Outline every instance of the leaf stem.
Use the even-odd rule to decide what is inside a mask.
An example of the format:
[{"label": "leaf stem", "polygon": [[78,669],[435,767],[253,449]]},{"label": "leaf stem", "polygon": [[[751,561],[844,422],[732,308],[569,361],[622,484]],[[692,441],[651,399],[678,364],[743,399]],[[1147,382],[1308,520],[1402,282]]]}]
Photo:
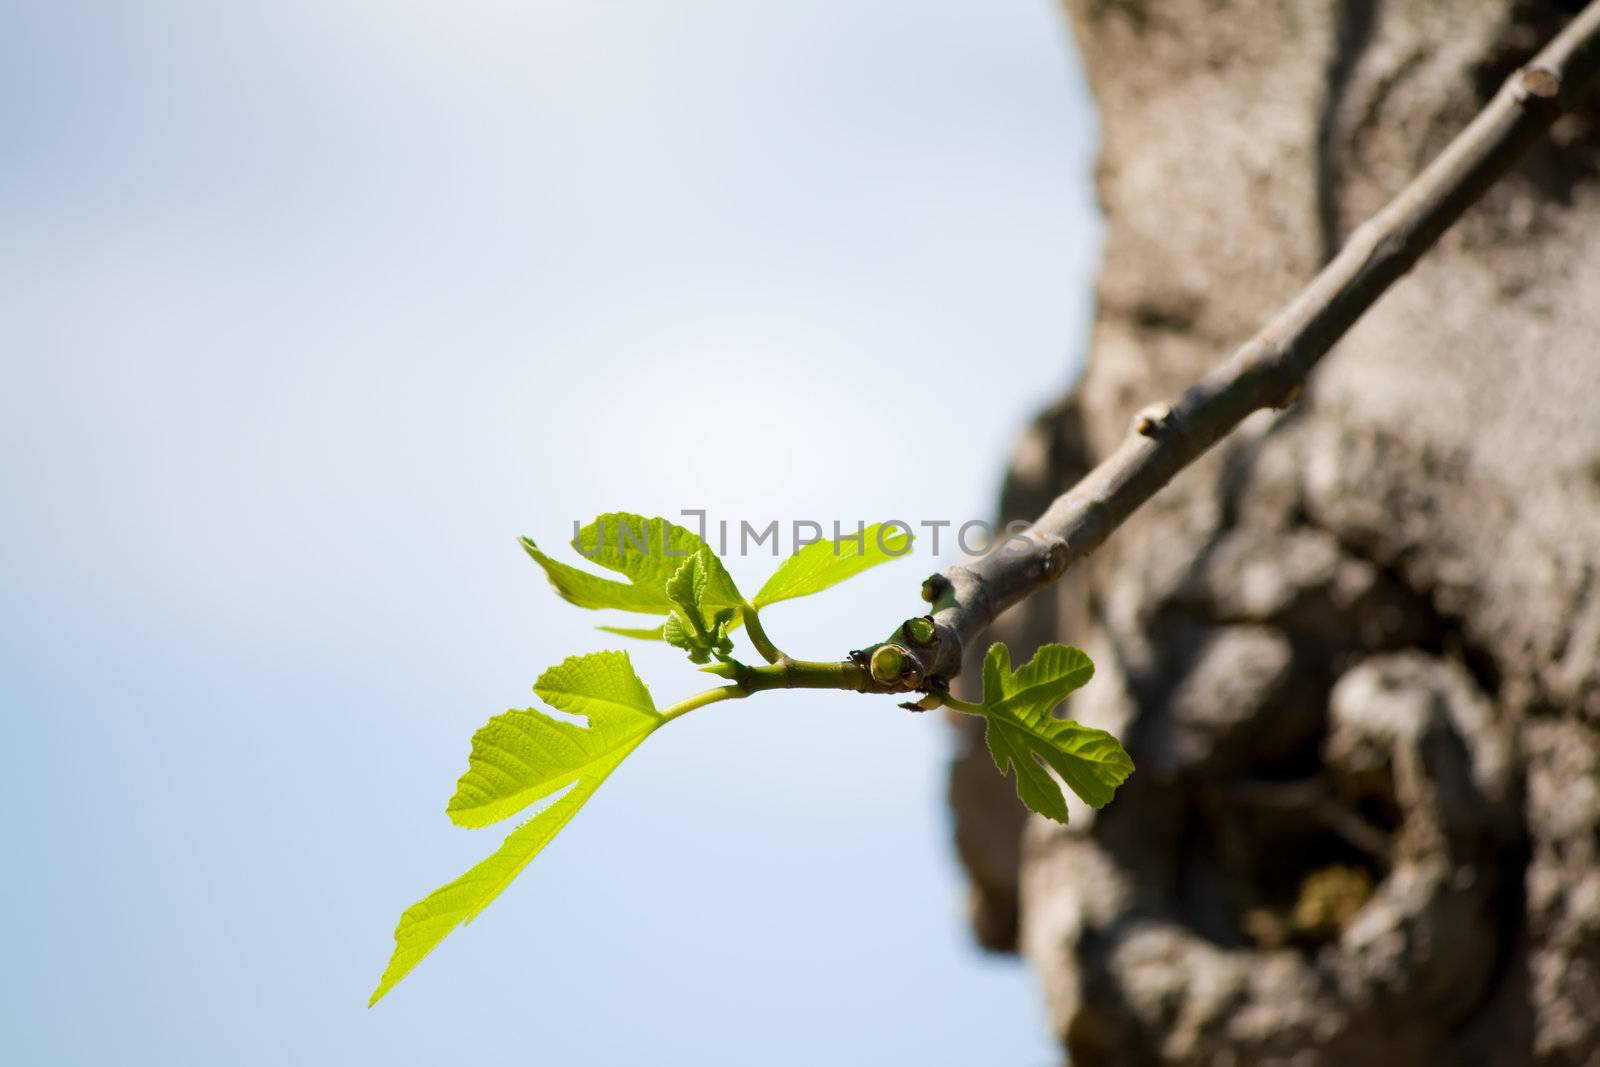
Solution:
[{"label": "leaf stem", "polygon": [[759,620],[758,609],[746,601],[739,609],[752,644],[768,663],[776,665],[787,658],[769,638]]},{"label": "leaf stem", "polygon": [[700,707],[727,699],[738,699],[749,695],[749,691],[738,685],[730,685],[700,692],[674,704],[661,711],[660,715],[663,722],[670,721]]},{"label": "leaf stem", "polygon": [[939,693],[938,697],[941,705],[968,714],[980,716],[987,716],[988,712],[984,706],[960,700],[946,693]]}]

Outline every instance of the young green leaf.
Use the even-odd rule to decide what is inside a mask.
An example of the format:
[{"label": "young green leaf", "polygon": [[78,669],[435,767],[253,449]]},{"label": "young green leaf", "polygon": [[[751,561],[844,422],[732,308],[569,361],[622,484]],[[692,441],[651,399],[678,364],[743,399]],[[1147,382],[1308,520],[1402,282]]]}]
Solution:
[{"label": "young green leaf", "polygon": [[534,708],[512,710],[496,716],[474,734],[467,771],[461,776],[446,812],[456,824],[476,828],[490,825],[563,788],[637,744],[661,723],[649,693],[624,652],[603,652],[571,658],[545,671],[534,685],[535,692],[553,708],[588,718],[587,727],[555,718]]},{"label": "young green leaf", "polygon": [[1003,773],[1015,766],[1019,796],[1031,810],[1065,824],[1069,815],[1064,796],[1046,768],[1053,768],[1076,794],[1092,807],[1101,807],[1111,799],[1115,790],[1133,771],[1133,764],[1116,739],[1104,731],[1085,727],[1073,721],[1054,718],[1051,713],[1066,695],[1092,678],[1093,664],[1081,650],[1058,644],[1043,645],[1029,663],[1013,673],[1007,647],[999,642],[990,647],[984,661],[984,713],[988,719],[986,739],[997,768]]},{"label": "young green leaf", "polygon": [[663,638],[668,644],[686,651],[691,662],[702,665],[713,658],[726,659],[732,650],[732,640],[726,636],[730,615],[725,611],[718,614],[712,626],[696,629],[685,621],[683,616],[675,612],[663,626]]},{"label": "young green leaf", "polygon": [[[581,607],[664,615],[674,607],[665,587],[684,560],[706,545],[696,534],[665,519],[618,512],[601,515],[580,530],[571,545],[592,562],[628,577],[629,582],[618,582],[554,560],[541,551],[531,539],[522,538],[523,548],[543,569],[560,596]],[[712,553],[706,600],[718,607],[738,607],[743,599],[720,561]]]},{"label": "young green leaf", "polygon": [[698,614],[699,608],[709,583],[709,569],[702,561],[701,557],[710,555],[708,548],[702,548],[678,566],[666,586],[667,596],[678,609]]},{"label": "young green leaf", "polygon": [[395,949],[369,1001],[369,1007],[377,1002],[439,944],[456,927],[471,920],[488,905],[565,826],[605,779],[602,772],[586,779],[513,831],[497,851],[456,879],[406,909],[394,931]]},{"label": "young green leaf", "polygon": [[405,910],[395,931],[395,950],[369,1003],[379,1000],[456,927],[474,917],[491,902],[567,823],[621,761],[664,721],[624,652],[604,652],[570,658],[540,675],[534,691],[553,708],[588,719],[587,729],[532,709],[514,710],[495,717],[474,736],[468,771],[462,776],[447,809],[453,822],[476,828],[504,819],[534,802],[570,786],[568,791],[514,830],[496,852],[456,879]]},{"label": "young green leaf", "polygon": [[906,555],[910,550],[914,538],[903,526],[878,523],[866,528],[860,536],[851,535],[832,541],[819,541],[806,546],[786,559],[767,581],[752,602],[758,608],[779,601],[813,594],[854,576],[873,566]]},{"label": "young green leaf", "polygon": [[732,641],[727,635],[737,611],[730,607],[716,607],[708,598],[720,566],[708,546],[700,549],[681,565],[667,585],[667,590],[676,607],[661,629],[664,641],[688,652],[692,663],[706,663],[711,657],[724,658],[732,651]]}]

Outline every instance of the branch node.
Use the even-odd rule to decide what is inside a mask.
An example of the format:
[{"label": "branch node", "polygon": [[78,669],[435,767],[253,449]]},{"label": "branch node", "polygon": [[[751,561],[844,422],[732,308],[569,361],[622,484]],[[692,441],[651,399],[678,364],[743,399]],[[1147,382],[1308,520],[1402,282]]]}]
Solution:
[{"label": "branch node", "polygon": [[1165,428],[1172,413],[1168,404],[1156,403],[1143,408],[1134,418],[1134,431],[1141,435],[1154,438]]},{"label": "branch node", "polygon": [[1530,66],[1520,71],[1514,84],[1513,92],[1518,103],[1523,104],[1531,99],[1554,100],[1559,97],[1561,86],[1561,77],[1555,72],[1544,67]]},{"label": "branch node", "polygon": [[1040,561],[1041,575],[1047,580],[1052,579],[1066,568],[1070,553],[1069,545],[1066,540],[1058,536],[1052,536],[1044,543],[1045,550]]}]

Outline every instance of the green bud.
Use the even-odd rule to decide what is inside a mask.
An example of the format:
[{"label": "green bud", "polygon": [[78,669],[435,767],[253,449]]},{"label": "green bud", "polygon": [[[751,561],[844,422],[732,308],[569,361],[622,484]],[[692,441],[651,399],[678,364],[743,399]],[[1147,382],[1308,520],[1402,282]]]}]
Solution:
[{"label": "green bud", "polygon": [[899,679],[905,664],[905,655],[901,649],[892,645],[880,646],[873,654],[870,663],[870,673],[875,680],[883,684],[891,684]]},{"label": "green bud", "polygon": [[933,643],[936,633],[935,625],[931,616],[923,616],[910,619],[904,623],[902,628],[905,635],[912,644],[922,647],[926,647]]}]

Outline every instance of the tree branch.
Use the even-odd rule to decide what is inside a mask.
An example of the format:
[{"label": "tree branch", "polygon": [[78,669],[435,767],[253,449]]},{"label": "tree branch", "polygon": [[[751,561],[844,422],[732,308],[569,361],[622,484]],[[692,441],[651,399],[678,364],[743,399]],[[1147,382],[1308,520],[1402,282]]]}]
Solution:
[{"label": "tree branch", "polygon": [[873,677],[874,691],[940,690],[959,672],[966,647],[1005,609],[1059,579],[1067,568],[1090,553],[1157,491],[1256,410],[1292,405],[1312,368],[1374,302],[1422,256],[1454,222],[1591,86],[1600,70],[1600,0],[1593,0],[1543,51],[1508,79],[1492,101],[1416,179],[1354,233],[1339,254],[1260,332],[1171,404],[1142,412],[1124,443],[1024,531],[984,557],[931,577],[923,592],[933,603],[934,640],[925,643],[906,640],[904,627],[890,640],[905,653],[905,667],[894,681]]}]

